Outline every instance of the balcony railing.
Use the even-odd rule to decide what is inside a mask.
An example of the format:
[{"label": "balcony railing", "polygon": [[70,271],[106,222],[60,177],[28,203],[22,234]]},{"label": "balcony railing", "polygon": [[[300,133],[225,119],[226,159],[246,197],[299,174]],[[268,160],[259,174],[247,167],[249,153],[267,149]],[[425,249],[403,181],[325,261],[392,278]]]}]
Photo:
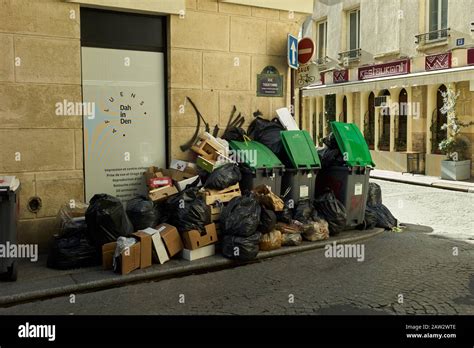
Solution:
[{"label": "balcony railing", "polygon": [[450,36],[450,28],[445,28],[447,29],[442,29],[421,34],[415,36],[415,44],[422,45],[433,42],[449,40],[448,39]]},{"label": "balcony railing", "polygon": [[318,66],[323,66],[330,62],[330,61],[329,57],[325,56],[326,57],[321,57],[316,59],[316,61],[315,61]]},{"label": "balcony railing", "polygon": [[354,49],[342,52],[339,53],[339,61],[344,64],[344,62],[348,61],[346,62],[356,61],[360,60],[361,54],[361,49],[359,48],[355,49]]}]

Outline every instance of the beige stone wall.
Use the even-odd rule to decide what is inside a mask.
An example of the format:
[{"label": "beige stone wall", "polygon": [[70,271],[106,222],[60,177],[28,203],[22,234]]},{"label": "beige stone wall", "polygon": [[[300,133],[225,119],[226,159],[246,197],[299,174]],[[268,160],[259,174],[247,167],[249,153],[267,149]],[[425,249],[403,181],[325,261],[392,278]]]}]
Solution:
[{"label": "beige stone wall", "polygon": [[[191,105],[185,103],[186,95],[191,98],[212,128],[218,123],[222,135],[234,104],[246,119],[245,130],[251,120],[253,112],[259,109],[267,119],[276,116],[275,110],[289,105],[289,85],[286,52],[287,33],[297,34],[305,15],[297,13],[225,3],[214,0],[186,0],[187,9],[184,18],[174,15],[170,16],[170,39],[169,46],[170,65],[169,92],[170,158],[191,159],[193,154],[189,152],[183,153],[178,146],[188,141],[194,133],[196,122],[196,117]],[[285,90],[283,98],[256,97],[256,76],[268,65],[274,65],[284,77]],[[180,105],[184,105],[184,113],[180,113]]]},{"label": "beige stone wall", "polygon": [[[81,103],[80,30],[80,14],[78,5],[64,3],[59,0],[15,0],[13,1],[0,1],[0,81],[0,149],[0,174],[15,175],[21,179],[19,238],[20,242],[39,242],[43,247],[54,232],[53,224],[59,207],[71,199],[83,200],[82,123],[80,115],[74,116],[57,116],[55,112],[55,104],[64,100]],[[27,208],[27,202],[33,195],[42,199],[42,207],[38,213],[30,213]]]}]

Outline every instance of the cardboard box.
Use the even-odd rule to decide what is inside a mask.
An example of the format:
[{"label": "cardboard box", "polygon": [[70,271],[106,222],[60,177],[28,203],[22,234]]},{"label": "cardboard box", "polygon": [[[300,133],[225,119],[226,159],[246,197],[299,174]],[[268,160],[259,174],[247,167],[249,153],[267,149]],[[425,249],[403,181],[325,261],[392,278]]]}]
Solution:
[{"label": "cardboard box", "polygon": [[170,258],[182,251],[184,247],[182,242],[181,237],[178,231],[174,226],[167,224],[161,224],[155,228],[159,234],[160,233],[162,239],[164,243],[166,249]]},{"label": "cardboard box", "polygon": [[188,231],[183,233],[183,239],[185,248],[191,250],[195,250],[203,247],[217,242],[217,236],[216,227],[214,223],[205,226],[206,234],[203,235],[202,236],[198,230],[194,230]]},{"label": "cardboard box", "polygon": [[173,186],[165,186],[167,187],[163,187],[152,190],[149,193],[149,198],[153,201],[159,201],[164,200],[168,198],[173,195],[178,193],[178,190]]},{"label": "cardboard box", "polygon": [[140,269],[146,268],[151,266],[152,264],[152,240],[151,235],[148,234],[142,231],[137,231],[139,232],[133,233],[133,235],[140,243],[141,248],[140,249]]},{"label": "cardboard box", "polygon": [[145,182],[150,189],[152,189],[152,187],[148,186],[151,179],[157,178],[159,177],[163,177],[163,174],[161,173],[159,168],[157,167],[151,166],[153,167],[149,167],[143,174],[145,178]]},{"label": "cardboard box", "polygon": [[211,256],[215,254],[215,246],[216,245],[212,244],[195,250],[183,249],[183,250],[181,254],[182,258],[189,261],[194,261],[203,258]]},{"label": "cardboard box", "polygon": [[154,178],[150,178],[147,183],[147,185],[150,189],[154,189],[167,186],[172,186],[173,184],[172,179],[169,177],[156,177]]},{"label": "cardboard box", "polygon": [[[123,251],[118,261],[118,265],[121,274],[125,275],[135,270],[140,268],[141,256],[141,247],[140,242],[137,242],[128,249]],[[117,243],[113,242],[103,245],[102,250],[102,255],[103,265],[104,269],[113,269],[113,259]]]},{"label": "cardboard box", "polygon": [[158,231],[158,230],[152,228],[148,228],[142,231],[140,231],[151,236],[153,247],[153,259],[157,262],[161,264],[163,264],[169,260],[168,254],[165,247],[164,243],[162,240],[161,235]]}]

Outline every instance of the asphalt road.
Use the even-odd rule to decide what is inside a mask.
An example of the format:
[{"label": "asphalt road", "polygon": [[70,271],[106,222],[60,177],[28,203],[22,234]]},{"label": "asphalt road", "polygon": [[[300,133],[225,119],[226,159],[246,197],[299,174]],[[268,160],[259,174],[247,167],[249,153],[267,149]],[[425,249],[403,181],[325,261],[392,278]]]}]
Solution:
[{"label": "asphalt road", "polygon": [[433,226],[435,232],[429,233],[411,230],[399,233],[386,231],[381,235],[360,243],[364,248],[363,261],[359,261],[355,258],[331,258],[325,256],[325,250],[321,249],[279,257],[223,271],[132,285],[100,291],[75,295],[75,303],[70,302],[71,297],[67,296],[0,309],[0,314],[95,314],[99,315],[116,314],[325,314],[474,314],[474,246],[465,242],[473,238],[473,194],[462,193],[394,183],[376,181],[381,184],[384,202],[401,221]]}]

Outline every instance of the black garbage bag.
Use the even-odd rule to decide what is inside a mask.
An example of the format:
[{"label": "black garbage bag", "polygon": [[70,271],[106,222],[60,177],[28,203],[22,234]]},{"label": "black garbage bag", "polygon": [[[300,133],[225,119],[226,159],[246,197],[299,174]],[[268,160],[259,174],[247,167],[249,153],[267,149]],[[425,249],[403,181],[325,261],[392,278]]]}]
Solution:
[{"label": "black garbage bag", "polygon": [[380,227],[386,229],[391,229],[397,225],[397,219],[394,217],[386,206],[381,204],[374,206],[366,206],[366,216],[373,216],[375,219],[375,226]]},{"label": "black garbage bag", "polygon": [[335,196],[332,190],[328,190],[314,200],[314,206],[319,216],[328,222],[329,226],[330,235],[335,235],[342,231],[346,226],[347,214],[344,206]]},{"label": "black garbage bag", "polygon": [[281,139],[280,132],[285,129],[277,119],[273,119],[272,121],[266,120],[260,117],[256,117],[249,126],[248,130],[248,134],[252,139],[261,143],[267,146],[274,153],[278,156],[284,153],[284,151]]},{"label": "black garbage bag", "polygon": [[286,204],[283,210],[284,211],[276,212],[277,220],[277,221],[285,223],[291,223],[291,222],[293,219],[293,209],[289,208]]},{"label": "black garbage bag", "polygon": [[195,187],[191,187],[184,190],[168,199],[166,203],[166,208],[169,215],[168,222],[177,228],[180,233],[192,230],[198,230],[202,233],[205,233],[205,225],[210,224],[211,220],[211,212],[209,206],[206,205],[203,197],[199,193],[198,195],[199,188]]},{"label": "black garbage bag", "polygon": [[367,206],[365,211],[364,220],[364,228],[367,229],[372,229],[376,227],[377,223],[377,216],[374,210]]},{"label": "black garbage bag", "polygon": [[101,256],[100,249],[90,244],[86,236],[86,223],[83,219],[82,221],[69,222],[65,224],[60,235],[55,235],[51,242],[47,260],[47,267],[55,269],[65,270],[98,265],[101,263]]},{"label": "black garbage bag", "polygon": [[126,211],[135,231],[143,230],[149,227],[153,228],[158,225],[158,220],[155,209],[153,201],[144,196],[137,196],[127,201],[126,206]]},{"label": "black garbage bag", "polygon": [[337,141],[335,136],[331,131],[328,136],[324,137],[322,140],[323,144],[324,144],[330,149],[339,149]]},{"label": "black garbage bag", "polygon": [[237,184],[241,179],[241,173],[239,168],[237,164],[233,163],[227,163],[217,168],[210,174],[205,183],[204,187],[207,188],[217,190],[221,190],[233,185]]},{"label": "black garbage bag", "polygon": [[345,165],[345,162],[342,154],[339,149],[339,148],[332,149],[328,147],[325,147],[321,149],[318,149],[318,154],[320,158],[322,168],[328,168],[332,166],[341,166]]},{"label": "black garbage bag", "polygon": [[122,236],[126,237],[134,232],[133,226],[128,217],[122,203],[118,198],[105,194],[96,194],[91,198],[90,203],[85,215],[87,226],[87,236],[90,242],[95,246],[100,247],[104,244],[116,241],[118,237]]},{"label": "black garbage bag", "polygon": [[225,235],[222,240],[222,252],[225,257],[236,260],[247,261],[255,259],[259,251],[259,245],[261,234],[257,232],[247,237],[243,237],[235,235]]},{"label": "black garbage bag", "polygon": [[253,193],[249,193],[245,195],[233,198],[223,209],[220,216],[220,221],[221,233],[224,235],[232,235],[244,237],[247,237],[255,234],[260,223],[261,207],[258,201]]},{"label": "black garbage bag", "polygon": [[367,205],[375,206],[381,204],[382,204],[382,198],[381,189],[379,185],[375,183],[371,182],[369,182],[368,192]]},{"label": "black garbage bag", "polygon": [[263,208],[261,210],[260,222],[257,228],[258,231],[264,234],[273,231],[275,227],[277,220],[276,213],[271,210]]},{"label": "black garbage bag", "polygon": [[243,128],[234,126],[226,130],[221,138],[227,141],[244,141],[244,136],[248,135],[247,134],[245,130]]},{"label": "black garbage bag", "polygon": [[304,200],[306,201],[299,201],[294,211],[293,218],[293,219],[298,221],[304,224],[310,223],[313,219],[314,213],[314,208],[309,200]]}]

